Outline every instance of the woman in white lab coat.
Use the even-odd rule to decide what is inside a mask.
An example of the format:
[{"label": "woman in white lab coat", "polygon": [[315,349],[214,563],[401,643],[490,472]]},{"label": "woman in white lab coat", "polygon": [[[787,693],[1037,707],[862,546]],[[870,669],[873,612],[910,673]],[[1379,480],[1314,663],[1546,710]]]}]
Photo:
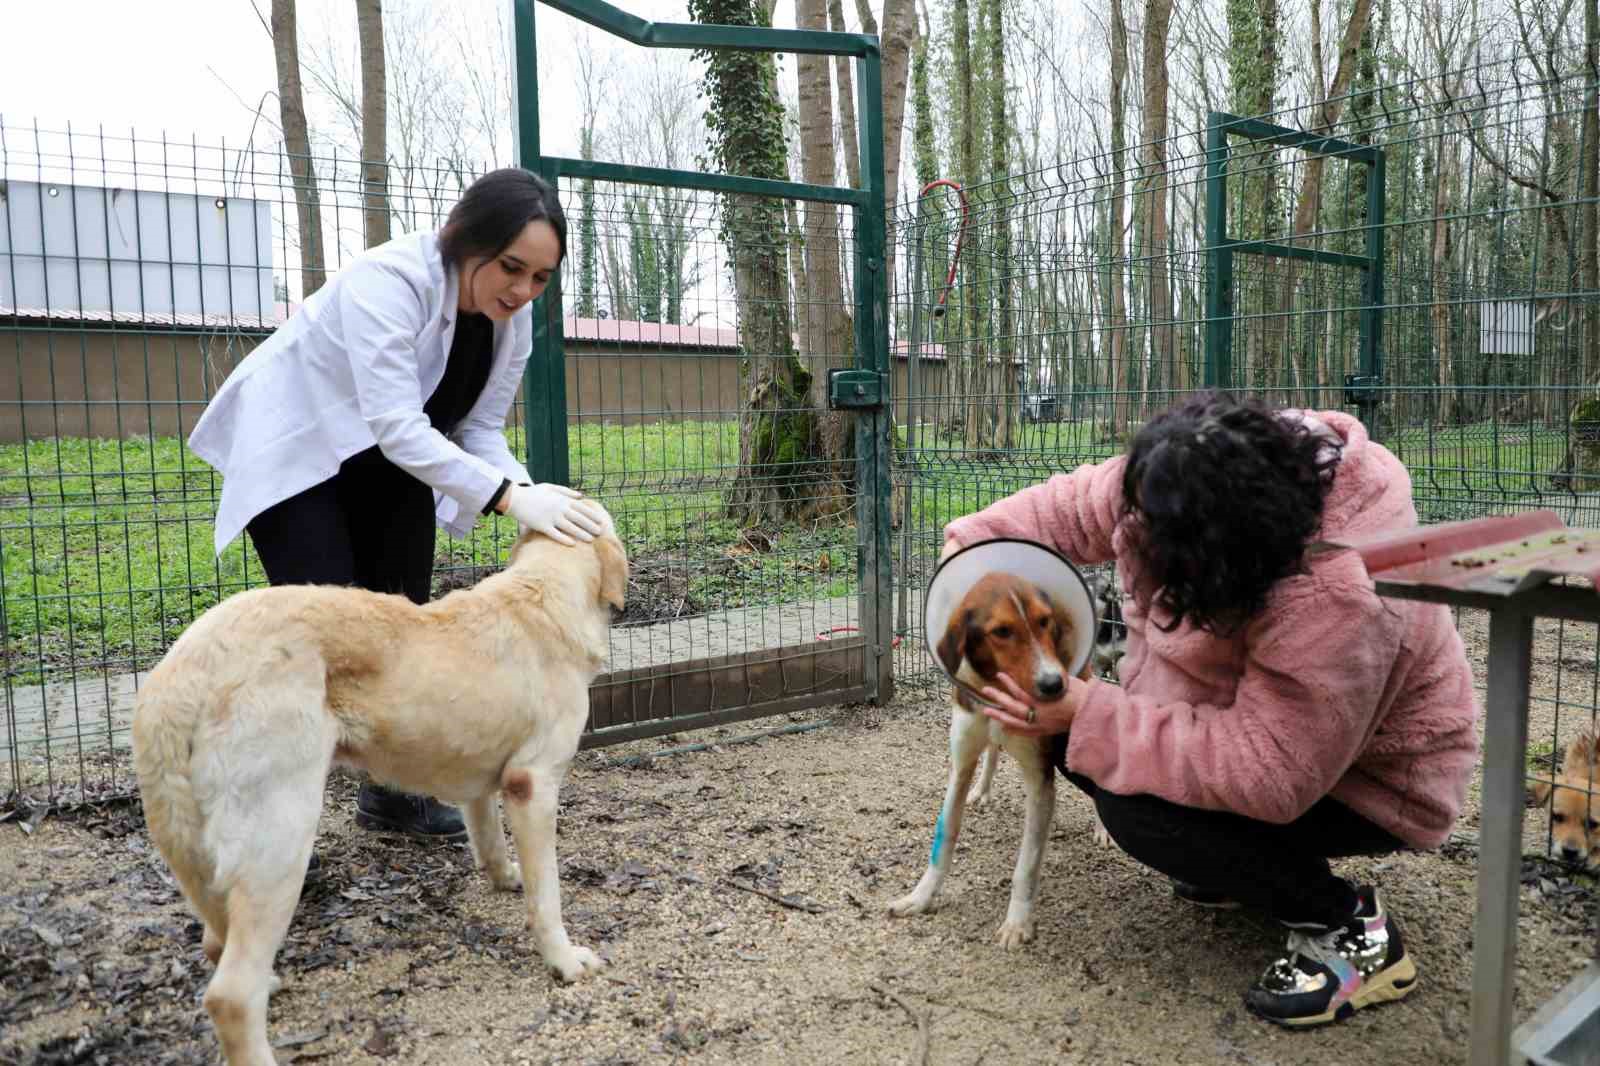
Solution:
[{"label": "woman in white lab coat", "polygon": [[[511,167],[486,174],[467,189],[439,232],[411,233],[366,251],[331,278],[230,375],[208,406],[190,438],[191,449],[224,476],[214,538],[217,552],[246,530],[271,584],[339,584],[404,595],[425,603],[430,592],[436,523],[458,536],[468,533],[480,514],[499,512],[565,543],[591,539],[604,528],[605,515],[570,487],[532,482],[508,448],[503,429],[532,344],[532,301],[541,294],[566,255],[566,224],[554,188],[530,171]],[[427,797],[410,796],[367,783],[358,798],[357,824],[446,840],[466,836],[460,813]]]}]

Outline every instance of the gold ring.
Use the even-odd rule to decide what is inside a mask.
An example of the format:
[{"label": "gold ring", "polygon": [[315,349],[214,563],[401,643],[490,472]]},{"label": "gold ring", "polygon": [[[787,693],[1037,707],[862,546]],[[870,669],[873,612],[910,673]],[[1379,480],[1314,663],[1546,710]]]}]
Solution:
[{"label": "gold ring", "polygon": [[1026,721],[1030,724],[1036,723],[1037,718],[1036,708],[1030,707],[1027,712]]}]

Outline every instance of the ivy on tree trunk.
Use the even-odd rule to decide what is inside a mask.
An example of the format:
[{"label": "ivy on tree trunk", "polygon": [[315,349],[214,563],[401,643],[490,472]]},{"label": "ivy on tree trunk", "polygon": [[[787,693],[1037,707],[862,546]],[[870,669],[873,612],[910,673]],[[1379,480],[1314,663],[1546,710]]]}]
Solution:
[{"label": "ivy on tree trunk", "polygon": [[[721,235],[730,254],[741,348],[740,470],[726,498],[730,516],[749,525],[808,518],[824,508],[817,461],[818,418],[809,398],[811,375],[795,352],[785,280],[786,230],[782,203],[743,194],[727,194],[722,199]],[[777,93],[775,59],[768,53],[702,50],[695,55],[707,65],[702,85],[707,104],[708,166],[730,174],[779,180],[788,178],[782,107]],[[770,19],[760,0],[689,0],[690,17],[701,24],[766,26]]]}]

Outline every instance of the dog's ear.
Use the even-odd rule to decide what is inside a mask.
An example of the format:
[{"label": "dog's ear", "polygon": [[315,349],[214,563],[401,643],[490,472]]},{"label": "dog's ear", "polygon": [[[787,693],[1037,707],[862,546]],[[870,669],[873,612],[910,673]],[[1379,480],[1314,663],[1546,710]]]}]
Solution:
[{"label": "dog's ear", "polygon": [[966,639],[972,618],[972,611],[968,609],[954,613],[949,620],[944,634],[937,646],[937,652],[939,659],[949,674],[954,675],[959,669],[966,653]]},{"label": "dog's ear", "polygon": [[1565,754],[1563,772],[1568,776],[1584,779],[1591,777],[1600,778],[1600,729],[1592,733],[1583,733],[1574,738],[1570,743]]},{"label": "dog's ear", "polygon": [[1553,781],[1546,779],[1536,779],[1529,789],[1529,795],[1532,806],[1543,807],[1549,802],[1553,787]]},{"label": "dog's ear", "polygon": [[625,607],[626,593],[629,565],[625,549],[618,538],[609,533],[602,535],[594,541],[595,551],[600,564],[600,575],[598,597],[601,601],[620,611]]},{"label": "dog's ear", "polygon": [[1079,647],[1079,637],[1070,613],[1063,604],[1053,604],[1053,611],[1056,624],[1055,649],[1063,667],[1069,666]]}]

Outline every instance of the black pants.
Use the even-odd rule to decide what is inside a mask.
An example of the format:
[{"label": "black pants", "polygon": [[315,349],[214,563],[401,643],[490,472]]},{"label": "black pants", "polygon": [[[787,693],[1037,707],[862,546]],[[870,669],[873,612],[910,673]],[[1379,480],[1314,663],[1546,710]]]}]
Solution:
[{"label": "black pants", "polygon": [[430,594],[435,542],[433,490],[386,459],[376,446],[348,458],[335,476],[269,508],[250,521],[247,530],[271,585],[331,584],[404,595],[417,604],[427,603]]},{"label": "black pants", "polygon": [[1331,873],[1328,858],[1392,853],[1407,847],[1401,840],[1335,800],[1325,797],[1292,823],[1276,825],[1233,814],[1185,807],[1150,795],[1118,795],[1101,788],[1084,776],[1067,772],[1066,777],[1093,799],[1100,817],[1113,840],[1135,860],[1169,877],[1222,893],[1244,905],[1260,909],[1285,922],[1338,925],[1355,913],[1357,899],[1352,885]]}]

